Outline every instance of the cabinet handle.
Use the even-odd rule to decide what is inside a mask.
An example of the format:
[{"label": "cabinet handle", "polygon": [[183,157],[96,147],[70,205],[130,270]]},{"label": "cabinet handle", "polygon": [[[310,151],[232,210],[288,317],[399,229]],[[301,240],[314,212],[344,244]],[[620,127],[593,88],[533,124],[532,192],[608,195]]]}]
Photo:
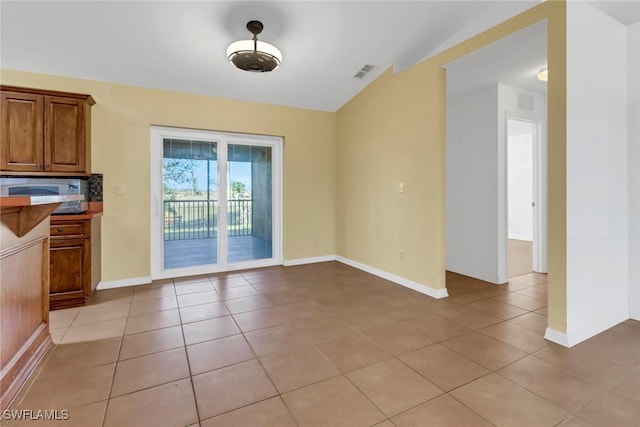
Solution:
[{"label": "cabinet handle", "polygon": [[58,233],[59,231],[60,233],[64,231],[63,228],[58,228],[56,229]]},{"label": "cabinet handle", "polygon": [[47,162],[45,165],[45,169],[49,169],[50,166]]}]

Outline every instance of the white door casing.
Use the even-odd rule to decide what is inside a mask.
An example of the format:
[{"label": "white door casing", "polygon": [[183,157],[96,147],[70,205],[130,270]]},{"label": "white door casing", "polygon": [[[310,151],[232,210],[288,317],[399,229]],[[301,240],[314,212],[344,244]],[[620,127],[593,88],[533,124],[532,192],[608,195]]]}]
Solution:
[{"label": "white door casing", "polygon": [[508,262],[509,258],[508,245],[508,155],[508,125],[510,119],[525,121],[534,123],[533,148],[533,198],[532,202],[533,224],[532,266],[534,272],[547,273],[547,217],[547,142],[545,124],[545,120],[540,117],[524,115],[520,112],[516,113],[506,112],[504,133],[505,137],[501,139],[504,143],[499,149],[503,150],[503,155],[504,162],[499,163],[499,167],[502,169],[498,175],[498,186],[504,197],[499,198],[499,212],[504,212],[498,224],[499,233],[502,238],[498,242],[502,249],[503,256],[499,258],[499,274],[506,283],[508,276]]},{"label": "white door casing", "polygon": [[[150,234],[151,276],[154,280],[158,279],[178,277],[282,264],[282,137],[216,132],[212,131],[152,126],[150,132]],[[227,217],[226,213],[227,199],[227,146],[231,144],[269,146],[272,150],[272,197],[273,243],[271,258],[231,263],[228,262],[228,238],[226,233],[218,233],[217,245],[218,263],[213,264],[180,268],[164,269],[163,227],[164,223],[162,204],[163,200],[162,186],[163,170],[163,142],[164,138],[187,139],[217,143],[218,169],[218,188],[219,208],[222,214],[218,215],[218,230],[227,230]]]}]

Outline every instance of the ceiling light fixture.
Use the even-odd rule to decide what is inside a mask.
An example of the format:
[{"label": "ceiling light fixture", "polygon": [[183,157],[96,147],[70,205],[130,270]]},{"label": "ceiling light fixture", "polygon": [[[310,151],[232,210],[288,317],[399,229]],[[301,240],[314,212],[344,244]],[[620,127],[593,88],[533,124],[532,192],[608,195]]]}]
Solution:
[{"label": "ceiling light fixture", "polygon": [[281,63],[282,59],[282,55],[279,49],[269,43],[258,41],[257,35],[261,33],[263,29],[263,24],[259,21],[252,20],[247,23],[246,27],[253,35],[253,40],[243,40],[237,41],[229,45],[227,49],[227,55],[230,62],[238,68],[242,70],[254,72],[268,72],[277,68]]},{"label": "ceiling light fixture", "polygon": [[545,67],[538,72],[537,76],[538,80],[542,81],[543,82],[547,82],[548,80],[548,68]]}]

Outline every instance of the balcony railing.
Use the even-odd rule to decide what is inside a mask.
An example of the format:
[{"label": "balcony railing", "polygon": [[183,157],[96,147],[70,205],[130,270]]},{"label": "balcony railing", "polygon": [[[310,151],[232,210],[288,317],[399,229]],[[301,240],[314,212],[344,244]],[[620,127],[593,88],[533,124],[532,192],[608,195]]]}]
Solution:
[{"label": "balcony railing", "polygon": [[[213,238],[217,237],[218,229],[218,200],[165,200],[164,205],[164,240],[180,240]],[[227,223],[228,237],[252,235],[252,199],[229,199],[228,203]]]}]

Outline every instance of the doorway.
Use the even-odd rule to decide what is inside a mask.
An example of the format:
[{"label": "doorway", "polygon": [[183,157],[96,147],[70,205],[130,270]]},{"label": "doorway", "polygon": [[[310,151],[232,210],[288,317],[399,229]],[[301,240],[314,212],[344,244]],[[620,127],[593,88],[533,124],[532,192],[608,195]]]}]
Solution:
[{"label": "doorway", "polygon": [[151,244],[151,267],[153,279],[176,277],[281,264],[281,139],[276,137],[220,133],[208,131],[155,127],[151,131]]},{"label": "doorway", "polygon": [[507,122],[507,195],[508,223],[507,227],[508,243],[508,277],[510,278],[524,275],[533,272],[533,257],[534,227],[533,215],[536,208],[534,196],[534,155],[536,130],[536,123],[518,118],[508,117]]},{"label": "doorway", "polygon": [[[509,281],[509,255],[507,154],[507,118],[522,119],[534,124],[534,141],[539,143],[533,150],[534,199],[529,196],[529,212],[532,216],[534,237],[531,243],[531,271],[546,272],[546,123],[547,109],[546,84],[537,78],[537,73],[547,63],[546,44],[547,27],[546,21],[541,21],[446,64],[446,119],[445,184],[446,270],[496,284],[503,284]],[[536,201],[535,211],[531,206],[532,200]]]}]

